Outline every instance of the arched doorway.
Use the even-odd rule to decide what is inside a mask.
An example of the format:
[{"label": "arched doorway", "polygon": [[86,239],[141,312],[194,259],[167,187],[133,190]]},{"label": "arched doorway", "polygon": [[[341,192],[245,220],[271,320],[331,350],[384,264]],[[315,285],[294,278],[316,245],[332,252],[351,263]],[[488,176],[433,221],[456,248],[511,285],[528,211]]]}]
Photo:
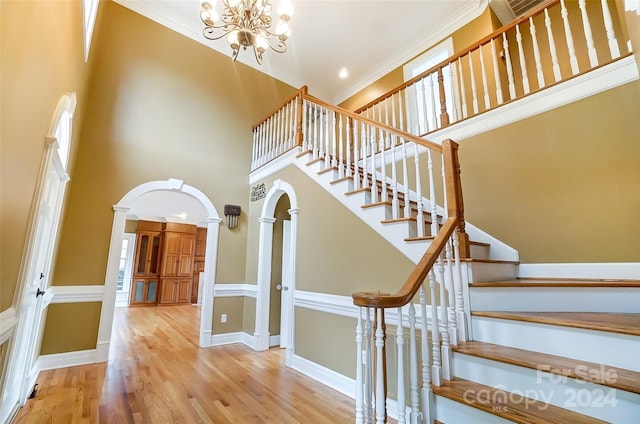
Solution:
[{"label": "arched doorway", "polygon": [[170,179],[166,181],[155,181],[146,183],[136,187],[130,191],[113,207],[115,212],[112,228],[107,268],[106,282],[98,334],[97,355],[98,361],[108,361],[108,356],[115,304],[120,255],[127,213],[136,200],[145,194],[156,191],[177,191],[190,196],[198,200],[206,211],[207,236],[204,269],[203,299],[200,324],[199,346],[206,347],[211,346],[211,339],[213,308],[213,292],[215,281],[219,232],[219,225],[221,220],[213,204],[204,193],[191,186],[184,184],[182,180]]},{"label": "arched doorway", "polygon": [[291,185],[279,179],[275,181],[271,189],[267,192],[260,219],[260,231],[258,257],[258,270],[257,283],[255,336],[257,350],[266,350],[270,346],[269,321],[273,248],[273,239],[276,207],[282,195],[288,195],[290,206],[288,211],[290,218],[290,227],[283,244],[287,247],[283,254],[289,260],[283,261],[282,278],[287,281],[288,289],[283,294],[281,306],[282,310],[281,331],[281,344],[286,350],[286,364],[290,365],[293,354],[294,339],[293,301],[295,290],[297,223],[299,209],[296,194]]}]

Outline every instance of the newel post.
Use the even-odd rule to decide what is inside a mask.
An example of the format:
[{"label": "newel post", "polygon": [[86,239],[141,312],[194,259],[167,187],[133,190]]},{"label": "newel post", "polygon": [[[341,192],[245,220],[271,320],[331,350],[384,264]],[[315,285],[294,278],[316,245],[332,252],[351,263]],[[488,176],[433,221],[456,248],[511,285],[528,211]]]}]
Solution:
[{"label": "newel post", "polygon": [[458,151],[459,145],[450,139],[446,139],[442,145],[445,164],[445,171],[447,199],[451,199],[448,203],[448,217],[456,216],[458,220],[459,250],[461,258],[471,258],[470,251],[469,237],[465,230],[465,221],[462,188],[460,176],[461,170],[458,155]]},{"label": "newel post", "polygon": [[308,86],[303,86],[300,90],[297,99],[297,111],[296,134],[296,146],[303,146],[304,135],[303,134],[303,108],[304,98],[307,94],[308,90]]},{"label": "newel post", "polygon": [[441,111],[440,118],[441,124],[441,128],[448,126],[450,122],[449,119],[449,115],[447,111],[446,100],[445,88],[444,83],[444,78],[442,70],[442,67],[438,67],[438,78],[439,92]]}]

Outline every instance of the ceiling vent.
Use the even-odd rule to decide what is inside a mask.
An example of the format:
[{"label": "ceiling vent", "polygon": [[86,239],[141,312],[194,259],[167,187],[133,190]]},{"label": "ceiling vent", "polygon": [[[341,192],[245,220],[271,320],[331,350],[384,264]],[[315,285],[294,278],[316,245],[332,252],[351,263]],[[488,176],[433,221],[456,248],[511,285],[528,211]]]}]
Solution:
[{"label": "ceiling vent", "polygon": [[490,6],[503,25],[505,25],[522,16],[540,4],[544,3],[545,0],[490,0]]}]

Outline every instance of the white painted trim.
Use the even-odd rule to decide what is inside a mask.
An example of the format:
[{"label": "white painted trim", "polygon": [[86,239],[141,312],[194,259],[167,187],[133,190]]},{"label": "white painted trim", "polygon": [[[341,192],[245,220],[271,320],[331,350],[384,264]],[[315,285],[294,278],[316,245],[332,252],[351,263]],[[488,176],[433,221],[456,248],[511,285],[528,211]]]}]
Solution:
[{"label": "white painted trim", "polygon": [[253,284],[225,284],[217,283],[214,287],[214,297],[249,297],[256,298],[257,294],[257,285]]},{"label": "white painted trim", "polygon": [[518,277],[527,278],[570,278],[613,279],[640,279],[640,263],[636,262],[630,262],[626,263],[549,263],[527,264],[520,264],[518,268]]},{"label": "white painted trim", "polygon": [[98,362],[97,353],[95,349],[87,350],[69,352],[45,355],[41,355],[38,360],[38,366],[40,371],[44,371],[54,369],[63,368],[94,363]]},{"label": "white painted trim", "polygon": [[1,312],[0,313],[0,344],[5,343],[12,335],[18,323],[18,317],[15,308],[11,307]]},{"label": "white painted trim", "polygon": [[272,335],[271,337],[270,335],[269,341],[270,347],[279,346],[280,344],[280,335]]},{"label": "white painted trim", "polygon": [[[300,307],[326,313],[353,318],[357,318],[359,309],[356,305],[353,304],[353,299],[349,296],[338,295],[306,291],[296,290],[294,293],[294,306]],[[354,325],[354,333],[355,331],[355,323]]]},{"label": "white painted trim", "polygon": [[355,380],[309,360],[298,355],[293,355],[291,367],[292,368],[329,387],[351,398],[355,398]]},{"label": "white painted trim", "polygon": [[450,126],[427,135],[428,140],[441,144],[446,138],[461,142],[468,138],[553,109],[585,98],[633,81],[639,78],[638,68],[636,64],[635,56],[632,55],[581,75],[564,82],[542,90],[523,98],[480,114],[461,122],[455,122]]},{"label": "white painted trim", "polygon": [[244,344],[248,346],[254,350],[257,350],[257,344],[254,336],[251,335],[244,332],[236,332],[232,333],[215,334],[211,335],[211,341],[210,346],[217,346],[229,344],[240,343]]},{"label": "white painted trim", "polygon": [[78,285],[74,286],[50,286],[47,290],[50,292],[51,296],[50,304],[65,303],[96,302],[102,302],[103,299],[105,286],[103,285]]},{"label": "white painted trim", "polygon": [[270,175],[283,169],[290,165],[294,158],[301,153],[302,149],[300,146],[297,146],[273,160],[254,171],[249,174],[249,184],[251,185],[264,179]]}]

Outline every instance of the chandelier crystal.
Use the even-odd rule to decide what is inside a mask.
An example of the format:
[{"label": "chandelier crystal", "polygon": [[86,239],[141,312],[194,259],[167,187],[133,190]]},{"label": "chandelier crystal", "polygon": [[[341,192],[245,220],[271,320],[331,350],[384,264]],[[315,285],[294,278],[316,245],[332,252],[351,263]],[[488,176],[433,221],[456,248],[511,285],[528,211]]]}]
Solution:
[{"label": "chandelier crystal", "polygon": [[205,25],[203,32],[204,37],[211,40],[217,40],[226,36],[232,50],[232,58],[235,62],[241,47],[244,51],[249,47],[253,48],[257,63],[262,64],[263,54],[270,48],[279,53],[284,53],[287,49],[286,41],[290,35],[290,20],[293,13],[293,7],[290,0],[281,0],[277,11],[279,21],[275,29],[272,29],[272,19],[270,15],[272,10],[271,0],[223,0],[223,9],[220,15],[216,9],[216,0],[206,0],[201,3],[202,8],[200,15],[202,21]]}]

